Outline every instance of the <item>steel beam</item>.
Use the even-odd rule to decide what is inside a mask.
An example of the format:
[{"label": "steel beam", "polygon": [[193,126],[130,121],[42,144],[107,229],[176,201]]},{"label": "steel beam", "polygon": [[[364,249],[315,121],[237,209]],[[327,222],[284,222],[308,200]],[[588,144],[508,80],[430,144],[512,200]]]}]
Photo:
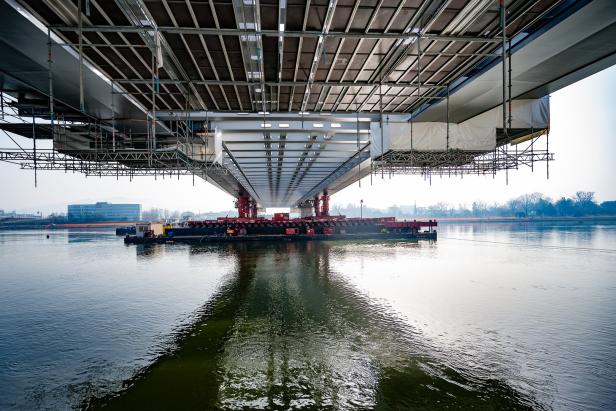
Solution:
[{"label": "steel beam", "polygon": [[[301,36],[298,41],[298,46],[294,68],[293,82],[295,82],[297,79],[298,70],[302,51],[303,42],[303,38]],[[307,0],[305,5],[303,22],[302,29],[305,31],[308,19],[309,12],[310,6],[310,0]],[[290,113],[293,109],[293,103],[295,92],[295,86],[292,86],[288,104],[288,110]]]},{"label": "steel beam", "polygon": [[[345,81],[315,81],[311,82],[305,81],[264,81],[265,86],[283,86],[292,87],[312,85],[325,86],[351,87],[356,86],[378,86],[379,84],[390,87],[416,87],[421,85],[415,82],[383,82],[383,83],[368,81],[355,82]],[[201,81],[197,80],[191,81],[164,79],[160,79],[160,84],[201,84],[206,85],[251,86],[256,84],[254,82],[244,81],[218,80],[207,80]],[[152,80],[144,79],[113,79],[115,83],[149,84]],[[447,86],[438,84],[421,84],[422,88],[430,89],[432,88],[443,89]]]},{"label": "steel beam", "polygon": [[[234,83],[235,79],[235,76],[233,72],[229,58],[227,49],[222,35],[218,35],[218,39],[222,49],[230,78]],[[209,0],[208,3],[210,7],[210,11],[214,20],[217,30],[220,29],[220,25],[217,14],[216,9],[212,0]],[[240,110],[244,110],[243,106],[238,90],[237,85],[233,85],[235,93],[240,109]]]},{"label": "steel beam", "polygon": [[[498,37],[462,36],[448,35],[444,35],[429,33],[419,34],[410,32],[408,33],[395,33],[373,32],[362,33],[350,32],[340,32],[332,31],[325,33],[318,31],[285,31],[282,33],[277,30],[259,30],[259,31],[239,29],[205,28],[173,27],[159,26],[158,31],[163,33],[182,34],[208,35],[215,36],[238,36],[253,35],[269,37],[277,37],[282,36],[286,38],[318,38],[322,36],[326,38],[385,39],[406,39],[419,37],[433,41],[455,41],[466,42],[497,43],[502,42],[502,38]],[[155,28],[148,26],[115,26],[95,25],[82,27],[83,32],[110,32],[139,33],[153,31]],[[78,32],[79,28],[74,26],[60,25],[52,26],[54,30]]]},{"label": "steel beam", "polygon": [[329,0],[326,14],[322,28],[322,35],[318,37],[317,45],[313,57],[310,70],[308,74],[308,84],[305,88],[304,95],[301,105],[300,111],[305,111],[310,98],[311,90],[317,70],[319,66],[322,55],[325,49],[325,44],[336,8],[337,0]]}]

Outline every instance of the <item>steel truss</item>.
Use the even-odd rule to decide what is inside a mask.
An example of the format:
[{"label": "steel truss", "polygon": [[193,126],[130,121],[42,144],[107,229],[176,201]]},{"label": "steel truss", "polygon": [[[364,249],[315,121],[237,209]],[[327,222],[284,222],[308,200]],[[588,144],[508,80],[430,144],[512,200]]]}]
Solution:
[{"label": "steel truss", "polygon": [[133,177],[138,176],[168,176],[193,175],[206,179],[208,175],[212,176],[228,174],[228,170],[221,165],[213,162],[203,162],[192,160],[180,150],[170,150],[162,152],[132,151],[101,152],[83,151],[60,152],[52,149],[38,150],[21,149],[23,150],[6,150],[0,151],[0,161],[16,164],[26,170],[37,170],[75,172],[79,172],[89,176]]},{"label": "steel truss", "polygon": [[545,163],[549,174],[549,162],[554,160],[554,154],[550,152],[547,143],[545,149],[538,149],[534,146],[538,137],[533,139],[522,149],[516,146],[504,145],[488,152],[472,152],[457,150],[452,150],[435,152],[405,151],[390,151],[372,161],[372,173],[400,174],[429,176],[434,175],[440,176],[493,175],[498,171],[515,170],[524,166],[534,168],[535,163]]}]

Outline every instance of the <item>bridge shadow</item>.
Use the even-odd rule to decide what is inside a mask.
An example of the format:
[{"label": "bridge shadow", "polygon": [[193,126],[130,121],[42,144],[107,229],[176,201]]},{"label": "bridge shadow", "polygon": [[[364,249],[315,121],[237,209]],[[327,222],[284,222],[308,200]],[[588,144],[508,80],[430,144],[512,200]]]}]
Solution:
[{"label": "bridge shadow", "polygon": [[343,276],[331,270],[330,259],[344,252],[344,248],[326,243],[288,243],[284,244],[231,244],[223,246],[191,247],[189,253],[222,252],[237,260],[235,273],[202,308],[197,321],[176,336],[168,352],[127,382],[121,392],[100,398],[90,398],[82,406],[89,409],[288,409],[292,408],[315,409],[531,409],[539,407],[536,402],[498,379],[482,378],[450,369],[431,353],[430,343],[420,333],[381,304],[372,300],[347,282]]}]

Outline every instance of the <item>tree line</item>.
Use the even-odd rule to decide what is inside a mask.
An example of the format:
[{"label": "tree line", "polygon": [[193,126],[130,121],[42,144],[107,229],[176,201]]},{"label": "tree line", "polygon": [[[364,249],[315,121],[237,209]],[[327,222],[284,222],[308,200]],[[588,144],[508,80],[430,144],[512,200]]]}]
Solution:
[{"label": "tree line", "polygon": [[600,203],[595,200],[595,193],[588,191],[578,191],[572,196],[553,200],[540,193],[525,194],[510,200],[503,204],[491,204],[481,201],[474,201],[470,206],[462,204],[455,206],[445,202],[441,202],[428,206],[402,205],[395,205],[384,209],[372,208],[353,204],[341,205],[336,205],[332,207],[333,214],[345,215],[349,217],[381,217],[390,216],[402,218],[453,217],[461,218],[466,217],[554,217],[558,216],[569,217],[608,215],[616,216],[616,201],[605,201]]}]

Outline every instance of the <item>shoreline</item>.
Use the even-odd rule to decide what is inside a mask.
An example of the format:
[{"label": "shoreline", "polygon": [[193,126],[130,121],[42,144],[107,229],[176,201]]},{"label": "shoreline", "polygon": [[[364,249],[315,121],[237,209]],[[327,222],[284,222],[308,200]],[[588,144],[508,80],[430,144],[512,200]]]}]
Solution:
[{"label": "shoreline", "polygon": [[31,221],[25,222],[21,222],[4,223],[0,222],[0,230],[39,229],[49,229],[53,230],[58,229],[113,229],[120,227],[133,226],[138,222],[133,221],[113,222],[98,222],[76,223],[56,223],[45,221],[39,222]]},{"label": "shoreline", "polygon": [[579,224],[588,222],[592,223],[611,222],[616,223],[616,216],[582,216],[578,217],[462,217],[458,218],[454,217],[437,218],[438,224],[444,224],[491,223],[577,223]]},{"label": "shoreline", "polygon": [[[616,216],[581,216],[579,217],[477,217],[453,217],[431,218],[441,224],[483,224],[506,223],[538,224],[543,223],[568,223],[573,224],[596,223],[612,223],[616,224]],[[0,223],[0,230],[42,230],[73,229],[114,229],[120,227],[133,226],[137,222],[100,222],[78,223],[36,223],[32,222],[14,223]],[[401,221],[411,221],[415,218],[405,217],[400,217]]]}]

